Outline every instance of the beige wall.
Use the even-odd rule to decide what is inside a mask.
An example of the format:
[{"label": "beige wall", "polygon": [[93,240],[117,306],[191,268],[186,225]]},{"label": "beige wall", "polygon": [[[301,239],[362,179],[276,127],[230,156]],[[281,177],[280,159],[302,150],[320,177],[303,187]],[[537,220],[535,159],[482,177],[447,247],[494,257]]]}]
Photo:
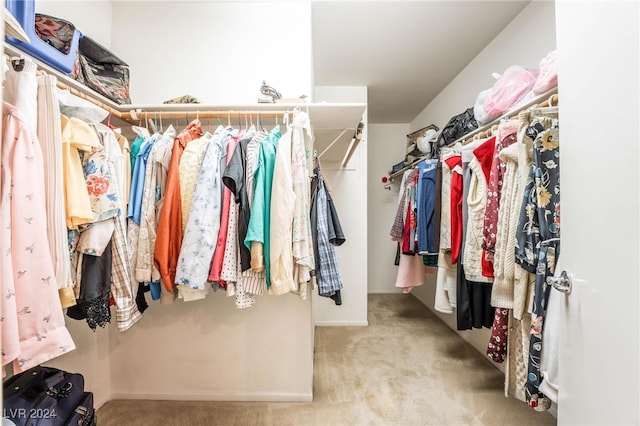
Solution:
[{"label": "beige wall", "polygon": [[112,10],[112,2],[101,0],[66,1],[54,0],[35,0],[36,12],[64,19],[74,24],[77,29],[82,33],[107,48],[111,48]]},{"label": "beige wall", "polygon": [[113,3],[112,49],[131,66],[131,94],[133,103],[161,103],[166,100],[187,94],[197,97],[205,104],[228,105],[254,104],[260,95],[260,87],[263,80],[278,90],[284,98],[297,98],[302,95],[312,96],[311,11],[309,1],[283,2],[261,1],[119,1]]},{"label": "beige wall", "polygon": [[[341,164],[321,159],[323,173],[335,204],[346,239],[344,244],[336,248],[339,267],[344,287],[342,294],[343,304],[338,306],[330,299],[314,295],[314,320],[316,325],[323,326],[346,325],[367,325],[367,305],[368,259],[367,254],[368,242],[367,225],[368,221],[367,210],[367,155],[369,148],[367,117],[366,110],[363,117],[365,125],[363,137],[347,167],[343,168]],[[363,86],[316,86],[314,90],[314,102],[367,103],[367,89]]]},{"label": "beige wall", "polygon": [[[71,372],[81,372],[85,379],[85,389],[94,392],[94,406],[99,407],[111,398],[111,382],[109,352],[109,340],[110,326],[104,329],[98,328],[94,333],[85,322],[66,318],[66,323],[76,345],[76,349],[45,364]],[[36,12],[65,19],[73,23],[77,29],[108,48],[111,43],[111,22],[112,6],[110,1],[76,1],[36,0]],[[99,15],[101,19],[94,18]]]},{"label": "beige wall", "polygon": [[[493,82],[492,72],[502,73],[510,64],[536,68],[540,60],[550,51],[555,49],[555,18],[554,1],[533,1],[490,43],[486,46],[426,108],[412,121],[410,126],[412,131],[433,123],[442,128],[451,117],[474,105],[477,94],[481,91],[492,86]],[[456,329],[456,315],[440,313],[434,310],[435,286],[435,276],[428,275],[428,285],[416,289],[412,293],[433,311],[452,329]],[[485,354],[490,334],[488,329],[457,332],[481,353]],[[496,364],[502,370],[502,364]]]},{"label": "beige wall", "polygon": [[310,300],[304,301],[293,295],[259,297],[254,307],[242,310],[234,308],[234,300],[221,293],[213,293],[203,300],[192,302],[177,301],[171,306],[153,304],[139,322],[126,332],[120,333],[111,327],[109,358],[110,362],[112,398],[202,400],[274,400],[307,401],[312,399],[313,346],[313,330],[310,305]]},{"label": "beige wall", "polygon": [[94,405],[98,407],[111,399],[111,371],[109,349],[109,335],[111,327],[104,328],[98,328],[95,332],[90,329],[84,320],[80,321],[66,318],[66,323],[76,345],[76,349],[45,364],[45,365],[55,367],[66,371],[82,373],[85,379],[85,389],[94,393]]},{"label": "beige wall", "polygon": [[[179,299],[172,307],[151,302],[141,321],[125,332],[118,332],[114,323],[94,334],[83,322],[70,322],[69,328],[79,349],[51,362],[55,366],[84,374],[87,388],[96,394],[96,407],[115,397],[133,398],[308,401],[312,398],[313,342],[312,295],[305,302],[293,295],[260,297],[254,307],[244,310],[235,309],[232,299],[219,292],[201,301],[185,303]],[[210,104],[239,104],[256,102],[263,78],[288,98],[311,93],[311,44],[310,7],[308,2],[198,2],[148,2],[66,2],[50,1],[38,7],[41,11],[71,20],[82,31],[113,51],[130,65],[132,98],[137,103],[158,103],[175,96],[190,94]],[[285,22],[289,25],[247,25],[229,37],[230,26],[242,22]],[[264,46],[285,46],[297,55],[278,55],[281,49],[259,49]],[[246,64],[240,67],[227,64]]]},{"label": "beige wall", "polygon": [[389,173],[393,164],[397,163],[403,160],[405,156],[406,136],[409,132],[409,123],[403,124],[369,124],[368,177],[368,207],[367,211],[368,219],[368,260],[369,272],[368,293],[397,293],[401,291],[395,287],[396,276],[398,267],[394,265],[396,250],[396,243],[391,241],[389,233],[394,220],[397,209],[400,178],[396,179],[388,191],[380,180]]}]

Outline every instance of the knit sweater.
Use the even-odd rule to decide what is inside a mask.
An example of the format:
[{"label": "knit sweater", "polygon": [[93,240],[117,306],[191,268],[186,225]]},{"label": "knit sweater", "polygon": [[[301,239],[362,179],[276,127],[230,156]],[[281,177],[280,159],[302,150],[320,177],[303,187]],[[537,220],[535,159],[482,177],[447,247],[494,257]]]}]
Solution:
[{"label": "knit sweater", "polygon": [[469,192],[467,199],[468,207],[468,212],[467,231],[463,256],[464,260],[464,269],[467,280],[479,282],[492,282],[491,278],[482,275],[482,247],[483,225],[485,211],[487,192],[487,178],[493,156],[495,145],[495,138],[490,138],[473,151],[474,156],[468,166],[472,170]]},{"label": "knit sweater", "polygon": [[506,165],[503,180],[503,188],[500,202],[495,250],[494,255],[494,284],[492,288],[491,303],[494,307],[513,309],[514,297],[515,240],[515,236],[521,204],[517,197],[519,184],[517,169],[519,144],[514,144],[505,148],[499,153],[499,157]]}]

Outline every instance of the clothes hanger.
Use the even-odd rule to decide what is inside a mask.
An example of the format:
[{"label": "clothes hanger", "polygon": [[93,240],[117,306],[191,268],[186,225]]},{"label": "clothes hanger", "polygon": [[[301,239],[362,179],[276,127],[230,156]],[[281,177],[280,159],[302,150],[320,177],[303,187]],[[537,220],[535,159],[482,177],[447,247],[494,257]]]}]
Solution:
[{"label": "clothes hanger", "polygon": [[284,128],[289,128],[290,124],[289,117],[289,112],[288,110],[284,113],[283,114],[283,125],[286,127]]}]

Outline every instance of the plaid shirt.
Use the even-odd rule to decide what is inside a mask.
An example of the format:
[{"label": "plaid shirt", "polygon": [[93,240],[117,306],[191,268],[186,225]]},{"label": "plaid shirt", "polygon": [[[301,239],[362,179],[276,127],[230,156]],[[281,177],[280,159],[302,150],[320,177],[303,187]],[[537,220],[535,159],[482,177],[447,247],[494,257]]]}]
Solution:
[{"label": "plaid shirt", "polygon": [[124,219],[123,215],[114,218],[115,224],[115,228],[112,239],[112,279],[111,288],[112,296],[115,302],[117,325],[119,331],[124,331],[128,329],[140,319],[141,315],[135,302],[135,296],[137,292],[137,282],[133,287],[130,273],[130,269],[128,250],[125,231]]},{"label": "plaid shirt", "polygon": [[328,197],[322,176],[318,179],[317,192],[315,202],[315,208],[317,216],[317,244],[318,254],[316,258],[316,273],[319,296],[329,297],[335,295],[335,293],[343,288],[343,284],[339,270],[337,257],[334,245],[331,243],[329,233],[329,214]]}]

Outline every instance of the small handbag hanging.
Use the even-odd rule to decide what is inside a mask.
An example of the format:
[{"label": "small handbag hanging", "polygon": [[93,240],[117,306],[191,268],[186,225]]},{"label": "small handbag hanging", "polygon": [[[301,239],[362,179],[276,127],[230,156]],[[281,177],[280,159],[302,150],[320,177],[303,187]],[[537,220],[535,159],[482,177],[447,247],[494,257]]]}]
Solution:
[{"label": "small handbag hanging", "polygon": [[86,35],[80,39],[78,49],[76,61],[72,73],[72,77],[79,82],[118,104],[131,104],[129,86],[130,88],[130,72],[128,64],[123,61],[107,49]]}]

